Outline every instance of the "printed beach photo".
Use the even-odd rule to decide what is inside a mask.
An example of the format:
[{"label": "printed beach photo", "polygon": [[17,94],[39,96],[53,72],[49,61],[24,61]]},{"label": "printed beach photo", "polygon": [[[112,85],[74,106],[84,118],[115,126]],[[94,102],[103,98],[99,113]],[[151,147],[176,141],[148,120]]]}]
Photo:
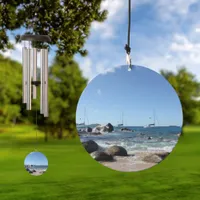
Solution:
[{"label": "printed beach photo", "polygon": [[48,165],[48,161],[45,155],[39,152],[31,152],[31,153],[27,155],[25,159],[24,164],[26,171],[28,171],[31,175],[38,176],[42,175],[43,174],[47,171]]},{"label": "printed beach photo", "polygon": [[183,118],[182,107],[179,99],[174,89],[164,77],[157,73],[145,67],[137,66],[132,66],[132,70],[128,71],[127,66],[120,66],[97,76],[90,82],[82,93],[77,106],[76,115],[76,126],[81,142],[85,149],[91,156],[95,160],[105,166],[114,170],[126,172],[137,171],[148,169],[164,160],[171,152],[177,143],[182,130]]}]

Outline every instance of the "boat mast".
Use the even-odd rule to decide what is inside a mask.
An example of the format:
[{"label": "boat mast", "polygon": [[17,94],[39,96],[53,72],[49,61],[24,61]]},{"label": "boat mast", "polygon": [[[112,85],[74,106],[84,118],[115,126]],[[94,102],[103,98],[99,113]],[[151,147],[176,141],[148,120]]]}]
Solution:
[{"label": "boat mast", "polygon": [[85,124],[86,112],[86,108],[84,106],[84,126]]}]

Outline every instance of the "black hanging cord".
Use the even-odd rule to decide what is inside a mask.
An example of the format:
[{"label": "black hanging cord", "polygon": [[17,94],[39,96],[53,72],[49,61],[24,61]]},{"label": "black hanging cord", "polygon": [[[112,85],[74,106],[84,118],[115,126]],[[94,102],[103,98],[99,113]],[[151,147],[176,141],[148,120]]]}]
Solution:
[{"label": "black hanging cord", "polygon": [[128,10],[128,31],[127,44],[125,46],[126,53],[129,55],[131,51],[130,44],[130,36],[131,22],[131,0],[127,0],[129,1]]}]

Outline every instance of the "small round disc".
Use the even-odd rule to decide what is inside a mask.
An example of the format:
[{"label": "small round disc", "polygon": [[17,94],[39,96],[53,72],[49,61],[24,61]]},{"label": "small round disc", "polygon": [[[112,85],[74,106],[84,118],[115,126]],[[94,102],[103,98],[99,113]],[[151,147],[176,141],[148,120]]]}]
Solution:
[{"label": "small round disc", "polygon": [[45,155],[40,152],[33,152],[29,153],[26,157],[24,161],[24,164],[26,171],[30,173],[31,175],[35,176],[39,176],[43,174],[47,171],[48,165],[48,161]]},{"label": "small round disc", "polygon": [[90,82],[82,93],[77,106],[76,115],[76,123],[79,136],[83,146],[93,159],[105,166],[112,169],[125,172],[138,171],[144,170],[152,167],[163,161],[171,152],[177,143],[182,130],[183,118],[182,107],[179,98],[174,89],[164,77],[156,72],[145,67],[132,65],[132,71],[128,71],[128,66],[120,66],[97,76]]}]

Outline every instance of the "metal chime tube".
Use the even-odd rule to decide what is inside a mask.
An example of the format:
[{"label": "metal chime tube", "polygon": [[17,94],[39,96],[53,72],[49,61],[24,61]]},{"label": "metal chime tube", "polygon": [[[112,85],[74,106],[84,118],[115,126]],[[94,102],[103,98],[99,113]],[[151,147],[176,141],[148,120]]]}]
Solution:
[{"label": "metal chime tube", "polygon": [[44,115],[44,117],[48,117],[48,49],[44,49],[44,66],[43,70],[44,74],[43,73],[44,80],[44,84],[43,99],[44,97],[43,101]]},{"label": "metal chime tube", "polygon": [[[33,66],[32,64],[33,67],[32,69],[33,71],[33,81],[36,81],[37,79],[37,50],[38,49],[34,48],[32,50],[33,61],[32,59],[33,63],[32,61]],[[33,85],[33,99],[36,99],[37,97],[37,86],[35,85]]]},{"label": "metal chime tube", "polygon": [[23,90],[22,94],[23,93],[22,97],[22,101],[23,103],[27,103],[27,60],[28,62],[27,57],[28,53],[27,53],[28,51],[26,47],[23,47],[22,50],[22,64],[23,72],[22,76],[23,80],[22,85]]},{"label": "metal chime tube", "polygon": [[[52,41],[48,35],[36,35],[26,34],[19,37],[23,41],[28,41],[28,46],[24,46],[22,49],[22,59],[23,73],[22,80],[23,84],[22,85],[23,89],[22,100],[23,103],[26,103],[26,109],[31,111],[32,107],[31,109],[32,98],[35,99],[37,98],[37,87],[40,83],[40,114],[44,114],[44,118],[49,116],[48,97],[48,48],[39,49],[35,48],[32,48],[31,41],[35,41],[48,42]],[[40,81],[37,81],[37,74],[38,56],[39,56],[40,62]],[[39,55],[38,54],[39,51]]]},{"label": "metal chime tube", "polygon": [[41,77],[41,84],[40,89],[41,87],[40,94],[40,113],[45,115],[44,116],[44,117],[48,117],[48,49],[41,49],[40,52],[40,61],[41,73],[40,71]]},{"label": "metal chime tube", "polygon": [[27,110],[31,110],[31,50],[29,47],[27,50],[27,107],[26,105]]},{"label": "metal chime tube", "polygon": [[43,114],[43,72],[44,74],[43,70],[44,66],[44,62],[43,49],[41,49],[40,52],[40,114]]}]

